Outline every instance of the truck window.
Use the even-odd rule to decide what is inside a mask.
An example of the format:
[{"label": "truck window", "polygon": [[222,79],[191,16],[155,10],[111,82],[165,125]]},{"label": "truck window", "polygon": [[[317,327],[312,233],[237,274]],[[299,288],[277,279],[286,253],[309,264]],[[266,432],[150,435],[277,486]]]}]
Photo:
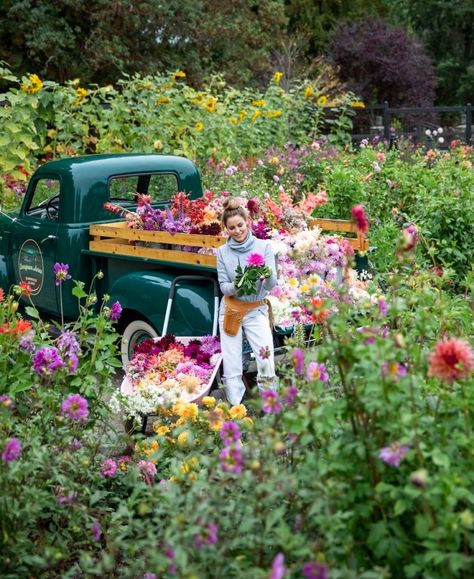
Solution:
[{"label": "truck window", "polygon": [[137,193],[141,193],[150,195],[154,203],[167,202],[174,195],[178,192],[178,183],[175,174],[165,174],[161,173],[159,174],[132,175],[128,176],[112,177],[109,182],[109,197],[111,202],[128,202],[132,203],[136,202],[136,197]]},{"label": "truck window", "polygon": [[60,180],[56,178],[40,178],[34,182],[33,186],[34,188],[28,207],[26,210],[26,214],[31,216],[48,219],[57,219],[59,203],[60,187]]}]

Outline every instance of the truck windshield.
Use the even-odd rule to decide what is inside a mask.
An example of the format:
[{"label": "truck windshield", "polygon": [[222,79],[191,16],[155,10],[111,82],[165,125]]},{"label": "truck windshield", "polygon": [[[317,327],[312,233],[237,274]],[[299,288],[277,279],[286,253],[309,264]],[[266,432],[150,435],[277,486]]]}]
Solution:
[{"label": "truck windshield", "polygon": [[175,174],[163,173],[158,174],[150,174],[132,175],[112,177],[109,181],[109,198],[111,202],[128,202],[132,204],[136,203],[138,193],[151,195],[152,203],[159,203],[168,202],[170,198],[178,192],[178,182]]},{"label": "truck windshield", "polygon": [[57,178],[48,178],[50,177],[37,179],[33,184],[33,192],[25,212],[28,215],[41,218],[52,219],[56,219],[58,212],[60,188],[60,180]]}]

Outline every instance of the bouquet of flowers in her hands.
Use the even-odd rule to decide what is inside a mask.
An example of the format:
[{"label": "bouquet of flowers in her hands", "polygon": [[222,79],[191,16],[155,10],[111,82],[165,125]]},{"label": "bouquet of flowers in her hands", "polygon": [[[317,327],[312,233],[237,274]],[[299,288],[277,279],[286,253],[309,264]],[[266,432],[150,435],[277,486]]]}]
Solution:
[{"label": "bouquet of flowers in her hands", "polygon": [[247,259],[246,266],[243,268],[239,265],[236,270],[236,276],[234,282],[237,291],[236,295],[239,297],[250,295],[257,294],[257,289],[261,288],[256,286],[260,281],[260,285],[267,278],[271,276],[272,271],[269,267],[265,265],[265,261],[264,256],[258,253],[251,253]]}]

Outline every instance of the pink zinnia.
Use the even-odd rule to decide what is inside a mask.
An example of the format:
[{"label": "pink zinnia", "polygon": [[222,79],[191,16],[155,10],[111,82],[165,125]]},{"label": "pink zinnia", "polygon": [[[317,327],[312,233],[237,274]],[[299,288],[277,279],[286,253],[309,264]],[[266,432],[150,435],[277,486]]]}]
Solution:
[{"label": "pink zinnia", "polygon": [[258,253],[250,253],[247,259],[247,266],[250,267],[261,267],[265,265],[265,261],[264,256]]},{"label": "pink zinnia", "polygon": [[112,459],[106,459],[102,462],[101,469],[101,473],[104,478],[112,477],[116,472],[117,470],[117,466],[116,462]]},{"label": "pink zinnia", "polygon": [[262,411],[267,414],[277,414],[281,412],[283,407],[277,392],[273,390],[262,390],[260,393],[261,397],[263,400]]},{"label": "pink zinnia", "polygon": [[451,382],[457,379],[468,377],[474,368],[474,353],[470,345],[467,341],[456,338],[450,338],[437,343],[434,350],[428,358],[430,365],[427,374],[449,382]]},{"label": "pink zinnia", "polygon": [[307,378],[309,381],[318,380],[322,382],[327,382],[328,376],[325,365],[323,363],[311,362],[308,365],[306,373]]},{"label": "pink zinnia", "polygon": [[84,398],[78,394],[74,394],[69,396],[62,402],[61,407],[61,414],[71,420],[75,420],[83,422],[87,421],[88,416],[89,412],[88,407],[88,401]]},{"label": "pink zinnia", "polygon": [[368,232],[369,226],[367,218],[363,206],[359,204],[352,208],[352,216],[356,224],[358,229],[364,234]]}]

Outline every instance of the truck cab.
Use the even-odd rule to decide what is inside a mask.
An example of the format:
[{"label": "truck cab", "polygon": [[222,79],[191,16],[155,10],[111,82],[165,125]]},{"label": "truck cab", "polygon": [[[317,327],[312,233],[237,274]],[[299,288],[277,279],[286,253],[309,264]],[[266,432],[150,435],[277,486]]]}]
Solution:
[{"label": "truck cab", "polygon": [[[135,211],[138,193],[151,194],[153,206],[164,208],[174,194],[180,191],[188,193],[191,199],[200,197],[202,193],[200,174],[191,160],[176,156],[145,154],[113,154],[83,156],[52,161],[40,166],[31,178],[21,207],[18,212],[0,215],[0,286],[6,290],[14,284],[27,281],[32,290],[32,299],[39,312],[55,318],[60,314],[60,291],[62,291],[63,311],[65,319],[74,319],[78,313],[77,300],[64,288],[55,286],[54,263],[69,264],[69,272],[74,279],[83,281],[86,289],[99,268],[105,274],[97,289],[99,293],[110,295],[110,301],[119,300],[124,310],[120,330],[125,331],[130,324],[140,333],[159,334],[163,321],[169,289],[174,278],[185,272],[167,265],[158,265],[149,260],[103,256],[89,251],[90,224],[117,221],[117,216],[104,208],[104,203],[111,202]],[[178,333],[193,331],[196,336],[207,332],[212,325],[212,291],[196,282],[177,291],[177,309],[170,321],[169,330]],[[135,343],[136,339],[128,333],[128,339]]]}]

